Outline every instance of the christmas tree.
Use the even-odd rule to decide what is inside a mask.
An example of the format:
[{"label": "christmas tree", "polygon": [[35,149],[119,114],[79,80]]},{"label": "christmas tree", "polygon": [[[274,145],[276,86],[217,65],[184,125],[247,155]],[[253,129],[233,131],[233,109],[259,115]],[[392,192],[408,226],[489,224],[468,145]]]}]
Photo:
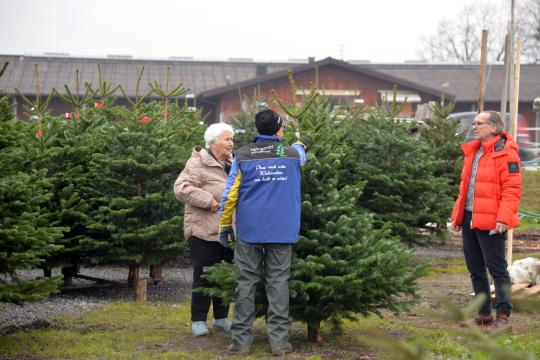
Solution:
[{"label": "christmas tree", "polygon": [[[52,268],[60,266],[66,283],[70,283],[72,274],[78,272],[78,264],[82,261],[92,261],[93,257],[107,247],[107,243],[94,236],[90,229],[92,222],[91,190],[87,182],[88,164],[98,149],[94,145],[94,131],[106,122],[106,118],[102,116],[91,116],[96,110],[86,108],[93,100],[92,88],[87,83],[85,95],[80,95],[79,75],[77,70],[75,81],[75,91],[64,85],[65,95],[53,89],[51,94],[55,94],[73,107],[73,111],[61,117],[49,115],[47,107],[48,101],[32,100],[21,94],[26,111],[35,121],[31,125],[38,136],[36,141],[23,143],[22,147],[29,156],[21,162],[24,168],[41,172],[51,185],[51,194],[43,211],[42,215],[47,218],[49,223],[66,228],[63,236],[55,242],[59,250],[49,254],[43,268],[48,276]],[[39,91],[39,73],[36,66],[36,91]]]},{"label": "christmas tree", "polygon": [[89,178],[95,193],[94,201],[100,205],[96,223],[92,229],[108,233],[110,240],[109,250],[100,261],[128,265],[130,269],[130,280],[132,284],[138,277],[140,264],[160,265],[165,261],[178,257],[183,252],[185,245],[182,236],[182,206],[176,200],[172,191],[172,186],[190,153],[192,146],[201,142],[204,129],[199,124],[199,114],[174,105],[169,105],[167,120],[163,118],[162,104],[154,102],[149,104],[139,103],[136,110],[119,108],[115,109],[115,120],[100,128],[96,138],[97,146],[102,150],[95,155],[90,164]]},{"label": "christmas tree", "polygon": [[298,121],[301,126],[301,138],[309,139],[308,160],[303,170],[302,185],[302,211],[301,234],[299,242],[293,246],[294,256],[291,268],[291,316],[308,324],[308,338],[317,339],[321,321],[330,321],[336,325],[343,319],[354,318],[356,314],[366,315],[370,313],[377,313],[382,308],[402,310],[415,299],[415,282],[422,272],[422,267],[412,268],[409,263],[413,255],[402,246],[398,238],[390,236],[387,226],[375,231],[372,225],[372,215],[356,205],[356,200],[361,196],[365,182],[361,179],[351,182],[350,174],[354,171],[348,161],[353,153],[348,145],[342,141],[350,130],[338,119],[330,115],[331,107],[329,101],[323,100],[315,103]]},{"label": "christmas tree", "polygon": [[232,118],[231,123],[235,131],[234,140],[235,148],[239,148],[254,141],[254,140],[257,135],[257,131],[255,127],[254,118],[255,114],[266,106],[266,104],[258,99],[257,93],[256,91],[253,97],[244,96],[241,102],[242,104],[242,110]]},{"label": "christmas tree", "polygon": [[[51,195],[51,185],[44,176],[43,172],[30,171],[22,165],[30,156],[20,144],[29,142],[34,143],[39,140],[39,133],[32,133],[32,128],[29,124],[15,121],[12,117],[12,112],[9,106],[0,107],[0,119],[4,119],[0,123],[0,283],[0,302],[16,302],[33,301],[41,299],[56,291],[61,280],[60,278],[45,278],[29,279],[20,277],[20,270],[30,269],[43,265],[46,257],[60,248],[54,244],[62,235],[64,228],[51,225],[44,213],[44,208]],[[8,104],[7,97],[0,98],[0,104]]]},{"label": "christmas tree", "polygon": [[436,159],[445,160],[440,163],[440,167],[436,169],[434,175],[437,177],[442,177],[450,179],[449,196],[453,197],[457,194],[460,178],[460,174],[462,166],[462,151],[460,145],[464,142],[466,133],[461,131],[460,121],[448,119],[454,108],[454,103],[451,102],[446,105],[442,105],[442,101],[431,106],[434,116],[435,117],[425,120],[425,126],[421,128],[421,135],[420,140],[424,141],[428,144],[430,151]]},{"label": "christmas tree", "polygon": [[374,110],[366,117],[351,116],[344,123],[348,130],[345,139],[353,152],[348,160],[352,179],[361,179],[366,182],[362,193],[358,200],[358,206],[363,208],[374,214],[374,226],[379,229],[388,226],[403,242],[425,243],[431,240],[434,234],[440,234],[446,227],[446,222],[453,199],[449,195],[450,179],[439,176],[438,172],[444,165],[444,160],[436,157],[432,148],[424,141],[419,141],[412,130],[418,125],[394,120],[393,112]]},{"label": "christmas tree", "polygon": [[[416,299],[416,281],[423,271],[423,266],[414,267],[410,264],[413,254],[405,249],[398,238],[391,236],[388,226],[375,230],[372,225],[372,216],[364,209],[357,206],[357,200],[362,194],[364,181],[352,176],[355,170],[349,160],[354,153],[347,143],[342,141],[350,129],[342,124],[342,120],[331,116],[331,104],[325,100],[315,101],[313,96],[304,107],[298,108],[294,105],[286,105],[286,112],[297,116],[292,127],[286,129],[288,143],[295,140],[295,131],[302,141],[307,144],[308,160],[303,169],[302,184],[302,214],[300,239],[293,247],[290,287],[291,291],[290,314],[292,318],[306,323],[308,328],[308,339],[321,340],[320,327],[322,321],[329,321],[337,327],[342,320],[379,312],[383,307],[397,311],[404,309]],[[228,301],[232,301],[235,279],[234,265],[222,263],[209,269],[207,279],[220,285],[219,288],[205,289],[200,291],[223,297]],[[264,299],[263,286],[259,286],[257,316],[264,315],[266,311]]]}]

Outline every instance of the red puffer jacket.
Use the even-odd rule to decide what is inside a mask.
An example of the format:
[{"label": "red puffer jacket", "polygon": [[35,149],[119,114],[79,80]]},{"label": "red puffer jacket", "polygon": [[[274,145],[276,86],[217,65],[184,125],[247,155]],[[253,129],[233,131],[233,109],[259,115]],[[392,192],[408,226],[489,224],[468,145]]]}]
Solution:
[{"label": "red puffer jacket", "polygon": [[519,225],[518,209],[521,196],[521,188],[522,180],[520,172],[521,168],[517,145],[509,133],[503,132],[484,144],[477,140],[461,145],[465,155],[458,197],[455,203],[451,218],[454,224],[461,226],[473,162],[474,155],[482,144],[484,152],[479,161],[474,190],[474,202],[471,228],[486,230],[496,229],[496,222],[502,222],[513,228]]}]

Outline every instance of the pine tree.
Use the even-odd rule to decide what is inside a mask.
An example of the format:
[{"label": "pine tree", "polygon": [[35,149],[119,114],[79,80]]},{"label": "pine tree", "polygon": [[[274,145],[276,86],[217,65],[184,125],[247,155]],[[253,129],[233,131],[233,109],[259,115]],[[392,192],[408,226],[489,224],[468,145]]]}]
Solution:
[{"label": "pine tree", "polygon": [[[20,303],[26,301],[33,301],[41,299],[56,291],[60,282],[61,278],[42,278],[32,279],[20,278],[19,271],[40,266],[44,263],[47,256],[60,248],[54,244],[62,235],[64,228],[51,225],[44,214],[44,208],[50,196],[50,185],[42,172],[28,171],[22,164],[27,160],[29,155],[20,144],[36,140],[36,133],[30,134],[33,128],[28,124],[11,120],[12,114],[10,107],[2,107],[0,119],[8,120],[0,122],[0,280],[0,302],[11,302]],[[2,97],[0,103],[7,103],[7,97]]]},{"label": "pine tree", "polygon": [[[429,242],[434,234],[440,234],[446,227],[446,221],[449,214],[452,199],[449,195],[449,185],[450,179],[436,176],[444,163],[444,159],[437,159],[426,142],[417,140],[411,133],[413,125],[393,120],[393,109],[387,113],[377,110],[372,112],[366,117],[351,117],[347,122],[348,131],[346,138],[347,143],[354,152],[351,158],[351,176],[366,181],[362,195],[358,199],[358,206],[374,213],[374,227],[380,229],[388,224],[394,234],[400,237],[403,242],[422,243]],[[394,107],[390,104],[386,109]]]},{"label": "pine tree", "polygon": [[46,116],[40,121],[39,125],[42,135],[38,146],[30,146],[28,152],[31,156],[32,161],[28,163],[29,168],[42,170],[52,185],[52,195],[47,204],[47,215],[50,222],[68,229],[56,243],[62,246],[61,250],[53,253],[48,257],[45,268],[49,270],[60,265],[65,276],[66,283],[70,283],[70,275],[74,272],[78,272],[77,265],[82,262],[92,262],[93,258],[107,249],[109,244],[95,235],[90,227],[93,223],[92,214],[96,209],[92,206],[91,200],[92,190],[87,178],[90,161],[98,151],[93,140],[98,129],[105,123],[106,119],[86,116],[88,111],[81,111],[79,116],[68,119]]},{"label": "pine tree", "polygon": [[90,180],[95,193],[95,201],[99,206],[98,221],[93,228],[108,233],[110,238],[110,249],[100,261],[130,265],[130,281],[135,281],[141,264],[160,265],[165,261],[178,257],[183,252],[185,245],[182,236],[182,206],[176,200],[172,191],[172,186],[190,153],[192,146],[201,142],[204,129],[198,125],[200,115],[174,105],[169,105],[167,121],[163,119],[162,105],[158,103],[140,104],[136,111],[119,108],[115,109],[115,120],[100,128],[97,136],[98,146],[102,151],[94,156],[90,164]]},{"label": "pine tree", "polygon": [[[372,216],[357,205],[357,199],[361,196],[364,182],[351,176],[354,172],[349,160],[354,153],[342,140],[349,130],[340,120],[330,115],[331,108],[328,102],[311,100],[311,104],[303,108],[287,107],[287,112],[298,116],[294,128],[287,131],[289,142],[294,140],[293,130],[300,131],[300,139],[308,145],[308,162],[304,165],[302,180],[302,214],[300,239],[293,247],[290,287],[291,291],[290,314],[292,318],[306,323],[308,328],[308,339],[320,340],[320,322],[329,321],[337,327],[343,319],[352,319],[358,314],[365,315],[379,312],[383,307],[398,311],[404,309],[416,299],[416,281],[423,272],[423,266],[414,267],[410,264],[413,254],[406,250],[397,237],[390,236],[388,227],[376,230],[372,226]],[[220,296],[232,302],[235,279],[234,265],[224,263],[215,266],[208,271],[207,279],[220,285],[220,288],[204,289],[203,292]],[[260,285],[257,297],[257,315],[261,317],[266,312],[263,289]]]},{"label": "pine tree", "polygon": [[252,142],[258,134],[255,125],[254,119],[256,113],[264,108],[266,104],[262,104],[257,98],[255,94],[254,97],[250,97],[244,96],[242,102],[243,106],[242,111],[235,115],[232,119],[231,124],[235,130],[234,141],[235,148],[239,148]]},{"label": "pine tree", "polygon": [[430,151],[436,159],[444,160],[434,174],[437,177],[443,177],[450,180],[449,195],[454,197],[458,190],[460,174],[462,166],[462,151],[460,145],[464,142],[466,134],[461,131],[460,121],[448,119],[454,108],[454,103],[451,102],[446,105],[441,105],[442,101],[432,106],[434,118],[425,120],[425,125],[421,130],[421,135],[420,139],[428,144]]},{"label": "pine tree", "polygon": [[401,245],[399,239],[390,235],[387,227],[377,230],[373,229],[371,215],[357,206],[356,200],[362,193],[365,182],[359,179],[351,183],[349,161],[353,152],[342,140],[350,130],[338,119],[330,115],[331,110],[328,100],[317,101],[298,121],[301,125],[301,139],[309,139],[308,160],[303,170],[302,185],[302,211],[301,234],[299,242],[293,246],[294,258],[291,268],[291,316],[308,324],[308,338],[317,339],[321,321],[329,321],[336,325],[344,318],[352,319],[357,314],[365,315],[378,312],[382,307],[397,311],[406,308],[416,297],[415,281],[422,273],[422,267],[412,268],[409,263],[413,255]]}]

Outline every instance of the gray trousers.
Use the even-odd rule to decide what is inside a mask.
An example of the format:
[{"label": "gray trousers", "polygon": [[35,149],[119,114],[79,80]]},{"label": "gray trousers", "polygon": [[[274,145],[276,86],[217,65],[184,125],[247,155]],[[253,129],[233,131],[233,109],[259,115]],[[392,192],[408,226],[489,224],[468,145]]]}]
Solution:
[{"label": "gray trousers", "polygon": [[237,239],[234,256],[237,269],[237,277],[231,334],[233,343],[242,346],[250,346],[253,340],[252,327],[255,317],[255,297],[257,284],[262,280],[264,283],[269,305],[267,315],[267,328],[269,339],[271,345],[285,345],[288,341],[289,331],[291,323],[288,318],[289,310],[289,287],[290,267],[292,252],[291,244],[250,244]]}]

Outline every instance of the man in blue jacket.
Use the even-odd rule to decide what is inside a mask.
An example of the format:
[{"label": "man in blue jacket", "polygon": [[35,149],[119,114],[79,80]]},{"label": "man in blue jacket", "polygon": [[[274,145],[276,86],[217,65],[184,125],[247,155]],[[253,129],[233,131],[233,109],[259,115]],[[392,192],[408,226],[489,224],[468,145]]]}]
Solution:
[{"label": "man in blue jacket", "polygon": [[234,240],[235,236],[232,227],[233,214],[236,209],[236,228],[237,236],[234,256],[237,269],[237,277],[232,325],[231,330],[232,342],[227,351],[232,354],[248,355],[253,338],[252,325],[255,319],[255,299],[256,287],[260,280],[264,282],[269,305],[267,316],[267,326],[272,355],[281,356],[293,350],[288,340],[288,333],[290,328],[289,313],[289,289],[290,265],[292,253],[291,244],[298,241],[300,226],[301,194],[301,165],[306,161],[304,145],[299,142],[290,147],[282,144],[283,132],[283,121],[279,114],[269,108],[256,113],[255,122],[259,134],[254,142],[239,149],[235,155],[222,200],[219,227],[219,239],[222,246],[227,246],[229,237]]}]

